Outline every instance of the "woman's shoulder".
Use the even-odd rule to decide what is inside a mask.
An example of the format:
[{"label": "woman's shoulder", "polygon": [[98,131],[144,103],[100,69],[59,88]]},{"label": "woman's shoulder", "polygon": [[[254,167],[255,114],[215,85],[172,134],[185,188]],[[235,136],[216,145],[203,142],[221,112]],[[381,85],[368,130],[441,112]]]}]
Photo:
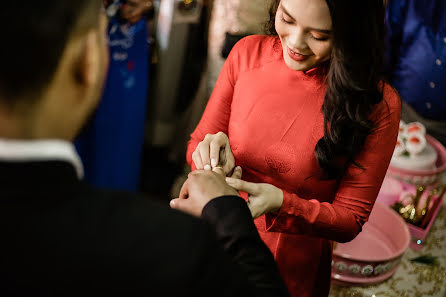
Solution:
[{"label": "woman's shoulder", "polygon": [[399,95],[396,89],[394,88],[389,84],[385,82],[383,82],[383,101],[387,102],[390,108],[398,110],[402,109],[401,108],[401,100]]},{"label": "woman's shoulder", "polygon": [[276,60],[281,57],[282,50],[279,38],[277,36],[259,35],[250,35],[243,38],[236,44],[231,52],[230,58],[235,58],[233,56],[237,56],[237,58],[241,64],[240,66],[244,66],[249,68],[253,68],[270,62]]},{"label": "woman's shoulder", "polygon": [[399,95],[397,91],[389,84],[385,82],[382,82],[382,89],[383,99],[377,105],[373,113],[372,118],[376,121],[378,121],[391,116],[393,117],[395,121],[399,123],[400,118],[401,114],[401,100]]},{"label": "woman's shoulder", "polygon": [[244,47],[251,48],[259,48],[263,50],[271,50],[276,43],[281,41],[279,39],[278,41],[278,36],[262,35],[248,35],[240,40],[239,43],[242,43]]}]

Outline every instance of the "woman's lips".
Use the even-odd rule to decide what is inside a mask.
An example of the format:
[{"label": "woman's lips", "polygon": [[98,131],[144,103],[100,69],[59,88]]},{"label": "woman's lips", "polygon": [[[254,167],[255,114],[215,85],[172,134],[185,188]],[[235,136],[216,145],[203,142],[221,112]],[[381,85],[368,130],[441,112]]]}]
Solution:
[{"label": "woman's lips", "polygon": [[301,62],[309,58],[311,56],[307,55],[303,55],[293,51],[288,47],[287,46],[288,54],[290,57],[292,59],[298,62]]}]

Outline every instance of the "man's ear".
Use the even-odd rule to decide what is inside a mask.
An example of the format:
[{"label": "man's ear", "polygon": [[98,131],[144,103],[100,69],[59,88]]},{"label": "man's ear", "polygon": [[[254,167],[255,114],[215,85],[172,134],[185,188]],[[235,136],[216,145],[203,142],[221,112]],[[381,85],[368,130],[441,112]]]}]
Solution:
[{"label": "man's ear", "polygon": [[74,66],[75,68],[75,77],[77,82],[83,85],[88,86],[93,86],[97,81],[100,69],[99,53],[97,34],[93,29],[84,36],[80,42],[77,61]]}]

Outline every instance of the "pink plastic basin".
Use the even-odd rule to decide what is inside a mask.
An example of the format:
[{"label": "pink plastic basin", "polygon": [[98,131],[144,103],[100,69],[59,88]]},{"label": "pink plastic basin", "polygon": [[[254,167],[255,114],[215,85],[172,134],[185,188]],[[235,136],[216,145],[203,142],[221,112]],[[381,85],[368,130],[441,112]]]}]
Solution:
[{"label": "pink plastic basin", "polygon": [[371,214],[368,222],[364,225],[363,230],[354,240],[348,243],[337,244],[337,246],[333,252],[332,273],[333,282],[342,285],[368,285],[380,282],[392,276],[399,264],[402,256],[409,246],[410,238],[408,227],[402,218],[394,211],[384,204],[376,202]]}]

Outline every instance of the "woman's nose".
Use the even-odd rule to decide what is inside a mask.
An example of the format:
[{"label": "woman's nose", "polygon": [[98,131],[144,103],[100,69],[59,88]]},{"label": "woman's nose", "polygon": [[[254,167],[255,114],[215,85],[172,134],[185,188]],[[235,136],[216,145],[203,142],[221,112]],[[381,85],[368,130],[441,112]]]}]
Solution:
[{"label": "woman's nose", "polygon": [[307,46],[305,40],[305,34],[303,30],[299,28],[297,28],[290,32],[290,33],[288,41],[288,46],[293,47],[290,49],[295,50],[303,49],[307,48]]}]

